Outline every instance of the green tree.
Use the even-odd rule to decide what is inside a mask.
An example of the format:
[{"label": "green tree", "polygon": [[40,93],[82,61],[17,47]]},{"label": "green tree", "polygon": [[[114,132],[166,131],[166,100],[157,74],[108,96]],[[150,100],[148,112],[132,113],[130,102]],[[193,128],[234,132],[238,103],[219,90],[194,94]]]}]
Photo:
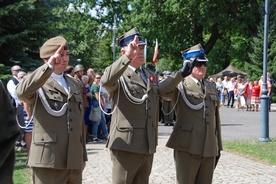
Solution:
[{"label": "green tree", "polygon": [[[245,63],[246,70],[248,74],[248,77],[253,80],[258,80],[261,78],[259,77],[263,75],[263,57],[264,37],[264,17],[262,17],[262,22],[261,20],[258,26],[258,33],[256,37],[254,37],[251,43],[252,48],[253,52],[249,53],[250,61],[250,62]],[[275,77],[276,75],[276,51],[275,46],[276,46],[275,42],[276,42],[275,36],[276,30],[275,22],[276,18],[276,5],[275,1],[272,1],[270,6],[269,21],[268,50],[267,71],[270,72],[273,77]],[[260,9],[263,11],[264,5],[265,4],[261,4]],[[262,16],[264,16],[264,11],[263,13],[262,11]]]},{"label": "green tree", "polygon": [[[203,45],[210,61],[211,71],[215,73],[226,67],[230,62],[235,61],[239,67],[243,67],[242,62],[243,64],[247,56],[249,45],[244,40],[248,39],[257,33],[256,24],[259,20],[260,16],[256,13],[259,7],[257,0],[245,1],[242,2],[238,0],[234,1],[230,0],[217,1],[217,0],[200,1],[194,0],[189,1],[167,0],[138,0],[132,1],[122,0],[118,1],[104,0],[101,5],[107,6],[111,13],[117,13],[120,20],[120,26],[122,27],[119,31],[122,33],[135,26],[139,27],[140,31],[148,41],[148,56],[152,56],[154,48],[154,40],[158,38],[160,49],[159,58],[174,63],[172,70],[178,69],[182,64],[182,59],[180,51],[198,43]],[[215,45],[220,41],[223,46],[225,42],[230,44],[222,47]],[[218,60],[216,55],[211,52],[220,53]],[[151,63],[151,58],[147,60]]]},{"label": "green tree", "polygon": [[59,21],[59,18],[53,15],[51,10],[58,7],[62,5],[62,0],[51,0],[47,1],[41,0],[23,0],[21,1],[17,0],[12,1],[0,1],[0,48],[1,62],[5,65],[12,66],[10,65],[18,64],[22,67],[29,70],[34,70],[41,63],[38,52],[39,48],[42,44],[44,40],[52,35],[56,35],[59,31],[55,23]]}]

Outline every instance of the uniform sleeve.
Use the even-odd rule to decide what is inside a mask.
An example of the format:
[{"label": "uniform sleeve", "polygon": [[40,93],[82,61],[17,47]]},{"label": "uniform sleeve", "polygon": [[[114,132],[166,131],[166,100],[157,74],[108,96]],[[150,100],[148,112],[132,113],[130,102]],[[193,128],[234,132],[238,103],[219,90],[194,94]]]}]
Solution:
[{"label": "uniform sleeve", "polygon": [[123,55],[116,61],[108,67],[106,69],[101,79],[102,86],[106,88],[109,92],[115,91],[118,87],[118,82],[117,82],[120,77],[124,72],[127,68],[130,63],[131,60],[126,57],[128,56]]},{"label": "uniform sleeve", "polygon": [[169,77],[166,79],[160,82],[159,83],[159,95],[163,98],[167,100],[171,100],[174,101],[176,96],[177,96],[178,91],[177,86],[183,79],[182,75],[178,72],[176,72],[173,76]]},{"label": "uniform sleeve", "polygon": [[49,67],[49,66],[46,62],[45,64],[38,68],[33,72],[32,73],[27,75],[25,79],[16,86],[16,91],[18,98],[24,101],[29,104],[33,104],[35,100],[35,94],[38,89],[44,85],[47,80],[51,75],[53,71],[53,69]]}]

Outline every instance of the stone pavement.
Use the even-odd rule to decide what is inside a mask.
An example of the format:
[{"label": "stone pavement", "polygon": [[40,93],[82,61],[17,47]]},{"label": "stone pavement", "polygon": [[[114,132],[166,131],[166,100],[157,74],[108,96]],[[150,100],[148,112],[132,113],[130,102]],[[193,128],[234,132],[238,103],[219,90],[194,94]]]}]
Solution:
[{"label": "stone pavement", "polygon": [[[221,159],[215,170],[213,180],[213,184],[276,184],[276,166],[266,164],[231,153],[226,151],[222,151]],[[222,107],[221,112],[223,139],[229,140],[240,139],[259,138],[259,124],[260,112],[241,112],[230,108]],[[111,175],[112,164],[111,162],[109,153],[109,149],[105,148],[105,143],[88,143],[87,145],[88,161],[83,174],[83,184],[112,184]],[[167,140],[172,129],[173,128],[161,125],[159,127],[159,138],[158,136],[159,144],[154,159],[152,171],[149,184],[175,184],[175,168],[173,158],[173,150],[169,148],[165,147]],[[276,137],[276,112],[270,112],[269,115],[271,135],[270,137]]]}]

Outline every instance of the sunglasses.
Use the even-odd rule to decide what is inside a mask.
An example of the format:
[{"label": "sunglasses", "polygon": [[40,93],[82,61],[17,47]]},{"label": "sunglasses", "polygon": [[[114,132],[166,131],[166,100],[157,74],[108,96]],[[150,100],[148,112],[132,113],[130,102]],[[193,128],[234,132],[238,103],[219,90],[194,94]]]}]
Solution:
[{"label": "sunglasses", "polygon": [[101,77],[96,77],[96,79],[101,79]]},{"label": "sunglasses", "polygon": [[196,67],[201,67],[203,64],[205,68],[206,66],[207,68],[207,62],[197,62],[195,66]]},{"label": "sunglasses", "polygon": [[16,69],[18,70],[14,70],[12,71],[20,72],[22,70],[20,69]]}]

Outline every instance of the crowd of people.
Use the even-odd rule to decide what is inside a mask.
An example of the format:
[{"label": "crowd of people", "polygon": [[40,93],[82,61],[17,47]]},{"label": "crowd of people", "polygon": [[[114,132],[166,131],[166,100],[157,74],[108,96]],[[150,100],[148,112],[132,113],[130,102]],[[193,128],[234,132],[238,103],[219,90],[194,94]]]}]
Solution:
[{"label": "crowd of people", "polygon": [[[209,77],[208,80],[216,84],[217,91],[221,106],[226,106],[232,108],[236,108],[239,112],[240,110],[253,111],[259,111],[260,107],[260,98],[262,94],[263,80],[263,76],[261,76],[259,80],[253,81],[246,78],[246,76],[236,75],[238,76],[231,76],[233,77],[225,76],[224,75],[223,79],[219,77],[215,78]],[[267,94],[269,97],[269,109],[270,111],[270,106],[272,102],[272,96],[274,81],[271,77],[269,72],[267,72]]]},{"label": "crowd of people", "polygon": [[[63,37],[59,36],[47,40],[40,49],[40,54],[43,64],[34,71],[24,72],[18,64],[11,68],[12,77],[7,84],[7,88],[12,100],[11,102],[16,110],[17,123],[21,130],[21,136],[18,136],[15,146],[16,151],[28,151],[28,164],[33,170],[33,182],[40,184],[47,183],[50,177],[54,183],[82,183],[82,173],[87,161],[86,143],[100,143],[106,141],[106,146],[110,149],[112,164],[112,183],[148,183],[158,139],[158,122],[175,126],[166,146],[174,150],[174,158],[176,166],[176,183],[212,183],[213,173],[220,156],[222,145],[220,126],[219,106],[225,106],[239,110],[258,111],[260,107],[260,98],[263,80],[255,81],[246,80],[242,76],[204,79],[209,62],[200,43],[182,51],[183,65],[179,70],[173,73],[166,71],[158,74],[144,67],[144,48],[146,44],[137,28],[133,28],[118,38],[118,45],[121,50],[121,57],[105,69],[104,73],[95,71],[80,64],[69,66],[69,54],[68,43]],[[91,110],[98,107],[101,109],[99,121],[91,120]],[[268,95],[272,97],[271,87],[274,82],[268,72],[267,77]]]},{"label": "crowd of people", "polygon": [[[86,69],[80,64],[73,66],[68,66],[65,72],[67,76],[71,77],[75,79],[82,85],[82,89],[84,113],[84,119],[86,134],[86,142],[102,142],[107,139],[109,130],[109,126],[111,121],[111,106],[109,100],[109,95],[107,90],[102,87],[100,93],[99,91],[100,81],[102,74],[101,72],[97,73],[91,68]],[[31,73],[31,71],[26,72],[21,70],[21,67],[18,65],[14,65],[11,69],[12,74],[12,78],[8,81],[7,86],[8,91],[11,97],[10,97],[13,104],[16,109],[17,117],[17,121],[21,131],[21,135],[16,142],[15,150],[19,152],[23,152],[25,151],[29,152],[32,138],[33,120],[30,105],[17,97],[15,90],[16,85],[25,78],[27,74]],[[91,105],[97,106],[99,101],[99,97],[101,97],[101,105],[103,110],[102,117],[100,122],[94,122],[89,120],[89,116],[91,109]]]}]

